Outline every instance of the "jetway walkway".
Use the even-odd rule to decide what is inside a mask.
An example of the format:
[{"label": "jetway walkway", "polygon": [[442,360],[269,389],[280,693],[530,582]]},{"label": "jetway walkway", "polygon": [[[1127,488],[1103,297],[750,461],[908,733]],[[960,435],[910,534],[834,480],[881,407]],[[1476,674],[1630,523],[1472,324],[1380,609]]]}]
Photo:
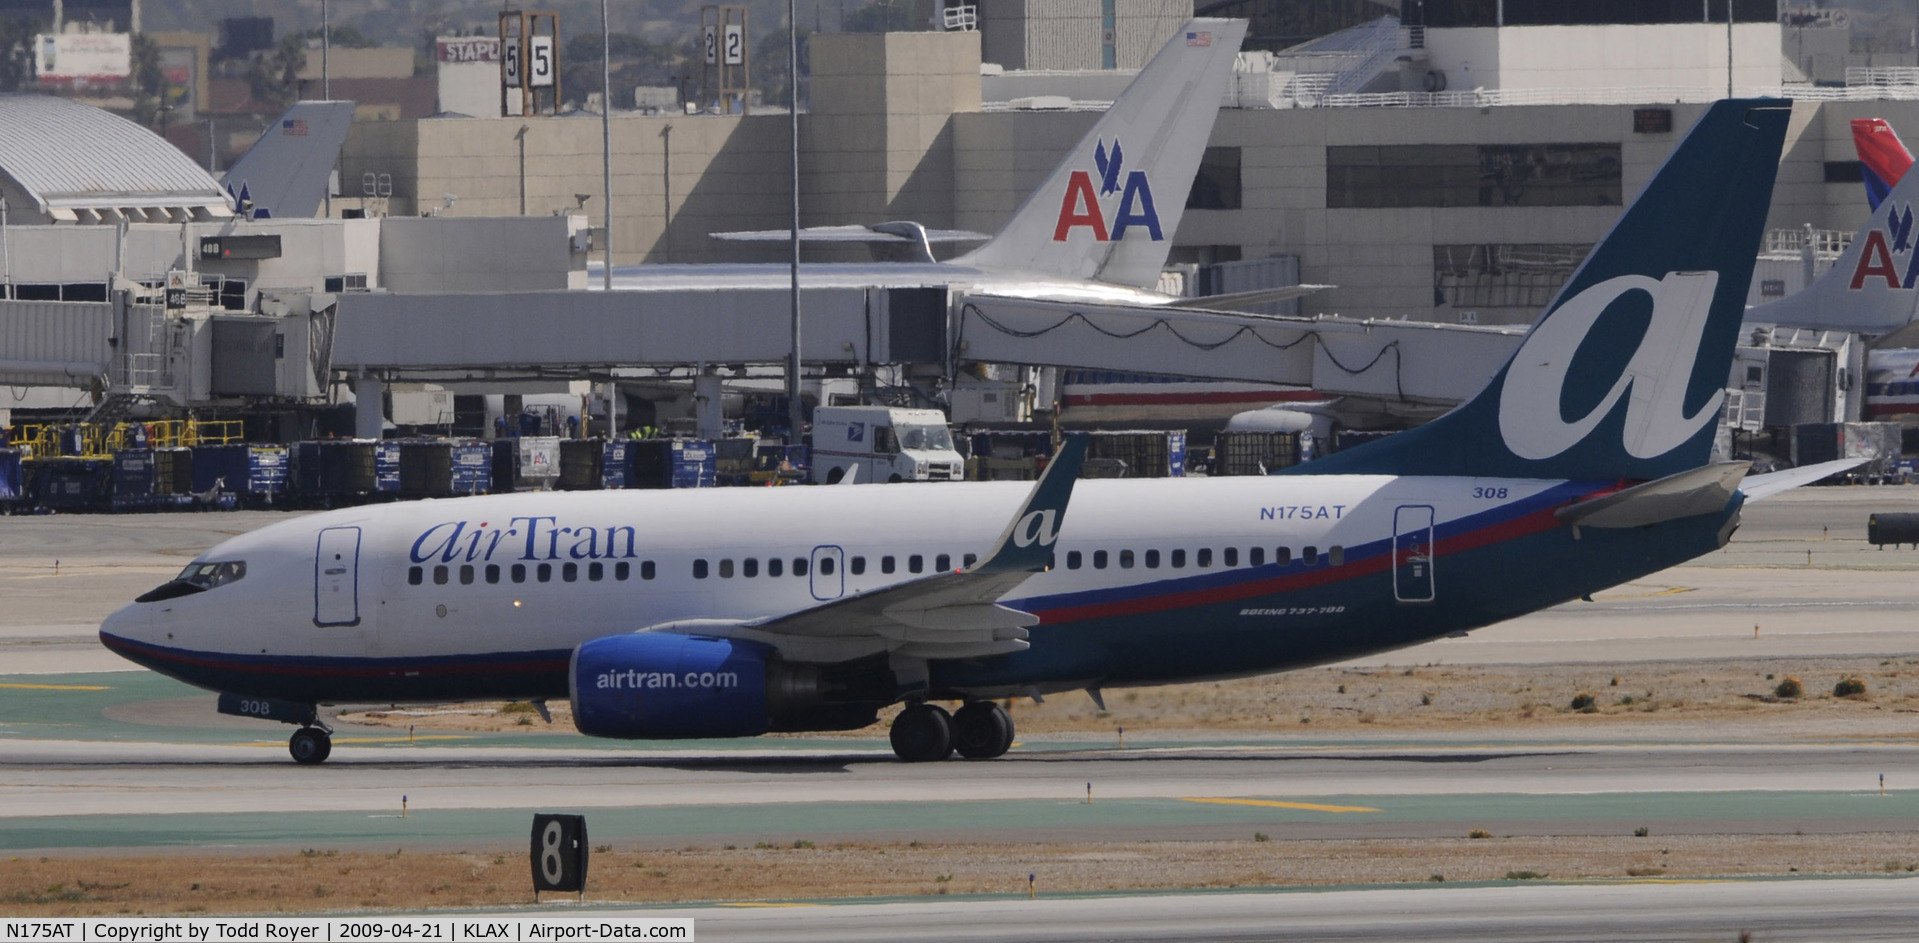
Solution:
[{"label": "jetway walkway", "polygon": [[1167,307],[1071,304],[992,296],[975,296],[958,302],[954,331],[956,359],[994,363],[1055,366],[1239,380],[1309,387],[1329,395],[1352,395],[1438,405],[1457,403],[1476,392],[1516,348],[1524,327],[1469,326],[1423,322],[1256,315]]},{"label": "jetway walkway", "polygon": [[[1227,313],[1191,309],[1069,304],[996,296],[960,296],[949,306],[944,288],[814,289],[802,292],[804,360],[812,365],[931,364],[950,372],[962,362],[1085,368],[1308,386],[1331,395],[1356,395],[1426,404],[1450,404],[1473,394],[1509,355],[1524,329]],[[397,380],[611,377],[618,368],[783,362],[789,351],[789,295],[783,290],[744,289],[727,291],[573,292],[455,295],[340,294],[332,368]]]}]

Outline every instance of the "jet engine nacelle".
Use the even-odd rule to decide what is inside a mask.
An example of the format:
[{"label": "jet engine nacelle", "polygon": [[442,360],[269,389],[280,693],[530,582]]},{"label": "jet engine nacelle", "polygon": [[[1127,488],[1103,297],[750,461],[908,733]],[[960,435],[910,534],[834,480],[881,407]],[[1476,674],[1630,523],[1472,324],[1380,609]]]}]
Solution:
[{"label": "jet engine nacelle", "polygon": [[771,729],[768,706],[769,646],[749,641],[658,632],[596,638],[575,648],[570,671],[570,698],[576,728],[586,735],[622,739],[666,739],[755,736]]}]

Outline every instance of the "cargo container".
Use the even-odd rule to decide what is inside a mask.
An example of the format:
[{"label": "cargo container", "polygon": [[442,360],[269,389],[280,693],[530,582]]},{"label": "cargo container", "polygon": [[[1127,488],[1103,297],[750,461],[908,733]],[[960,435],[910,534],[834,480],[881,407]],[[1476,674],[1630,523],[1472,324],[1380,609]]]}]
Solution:
[{"label": "cargo container", "polygon": [[451,457],[452,493],[460,495],[472,495],[490,492],[492,485],[492,457],[491,448],[486,442],[464,441],[451,444]]},{"label": "cargo container", "polygon": [[397,443],[399,453],[400,495],[405,498],[447,497],[454,494],[452,467],[452,442],[430,440],[407,440]]},{"label": "cargo container", "polygon": [[1242,431],[1222,431],[1215,440],[1211,474],[1217,476],[1263,475],[1299,464],[1300,459],[1299,436],[1296,432]]},{"label": "cargo container", "polygon": [[1796,467],[1847,458],[1866,458],[1866,462],[1848,473],[1849,477],[1880,478],[1891,474],[1899,459],[1902,446],[1902,429],[1899,424],[1888,422],[1862,422],[1840,423],[1801,423],[1792,427],[1791,460]]},{"label": "cargo container", "polygon": [[576,491],[581,490],[598,490],[604,487],[602,476],[605,459],[606,444],[601,438],[587,439],[565,439],[559,441],[559,472],[556,487],[560,490]]},{"label": "cargo container", "polygon": [[[297,443],[292,452],[292,476],[299,501],[311,504],[329,504],[377,493],[376,442],[369,440],[324,440]],[[393,471],[397,490],[397,460]]]},{"label": "cargo container", "polygon": [[633,440],[608,440],[603,444],[600,477],[600,487],[604,489],[622,489],[632,487],[635,479],[634,464],[638,443]]},{"label": "cargo container", "polygon": [[712,443],[704,440],[676,439],[633,440],[633,488],[679,488],[712,487],[717,483],[717,459]]},{"label": "cargo container", "polygon": [[[1122,431],[1096,431],[1091,434],[1088,450],[1089,471],[1098,469],[1101,477],[1150,478],[1177,477],[1185,475],[1185,449],[1186,433],[1182,430],[1126,430]],[[1119,467],[1119,474],[1109,473],[1115,462]]]},{"label": "cargo container", "polygon": [[402,445],[396,441],[373,441],[373,445],[376,481],[375,491],[381,494],[398,496],[402,490],[401,464],[402,460]]},{"label": "cargo container", "polygon": [[23,477],[28,500],[42,508],[58,511],[99,511],[109,507],[115,463],[109,459],[61,458],[23,460]]},{"label": "cargo container", "polygon": [[250,506],[270,505],[287,490],[289,469],[289,450],[283,446],[237,445],[199,446],[194,449],[193,491],[203,494],[213,493],[217,487],[220,492],[237,495]]},{"label": "cargo container", "polygon": [[519,482],[518,468],[519,458],[519,440],[515,438],[501,438],[493,440],[488,446],[490,459],[491,493],[510,493],[517,490]]},{"label": "cargo container", "polygon": [[22,505],[25,496],[22,460],[19,450],[11,448],[0,448],[0,510],[14,509]]}]

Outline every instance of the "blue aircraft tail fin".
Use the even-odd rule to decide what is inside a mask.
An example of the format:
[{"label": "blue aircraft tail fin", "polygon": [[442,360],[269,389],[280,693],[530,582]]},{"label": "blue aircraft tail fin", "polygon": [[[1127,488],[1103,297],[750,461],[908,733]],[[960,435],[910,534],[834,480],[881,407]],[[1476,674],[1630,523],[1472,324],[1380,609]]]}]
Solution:
[{"label": "blue aircraft tail fin", "polygon": [[1789,100],[1722,100],[1710,107],[1559,293],[1513,355],[1475,397],[1433,423],[1294,468],[1298,474],[1380,474],[1585,479],[1657,479],[1708,463],[1790,112]]}]

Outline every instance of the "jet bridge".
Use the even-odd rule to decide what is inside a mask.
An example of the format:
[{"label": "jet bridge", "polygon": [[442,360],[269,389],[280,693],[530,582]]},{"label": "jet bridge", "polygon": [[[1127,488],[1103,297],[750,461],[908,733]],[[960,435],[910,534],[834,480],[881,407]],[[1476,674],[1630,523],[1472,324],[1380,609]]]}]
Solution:
[{"label": "jet bridge", "polygon": [[961,298],[955,305],[953,344],[956,360],[1069,367],[1239,380],[1309,387],[1330,396],[1353,396],[1437,405],[1456,403],[1474,394],[1511,354],[1525,327],[1473,326],[1408,321],[1259,315],[1179,308],[1063,303],[984,295]]}]

